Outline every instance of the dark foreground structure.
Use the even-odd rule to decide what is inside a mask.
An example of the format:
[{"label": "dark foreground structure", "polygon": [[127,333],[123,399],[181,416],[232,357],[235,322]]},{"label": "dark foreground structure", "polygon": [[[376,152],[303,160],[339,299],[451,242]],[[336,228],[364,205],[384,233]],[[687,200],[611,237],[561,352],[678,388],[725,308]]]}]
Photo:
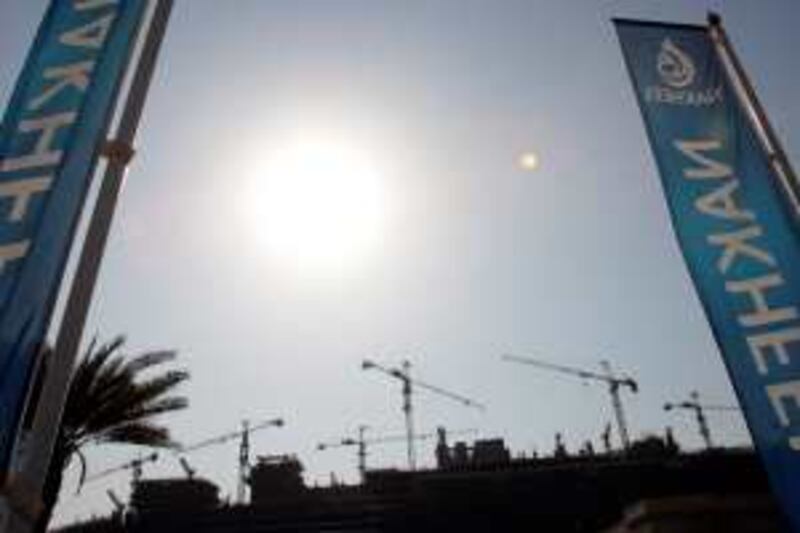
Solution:
[{"label": "dark foreground structure", "polygon": [[[755,455],[750,450],[719,450],[694,454],[666,453],[645,448],[625,457],[616,454],[536,459],[511,459],[500,442],[482,446],[485,453],[439,453],[440,468],[413,472],[390,470],[368,472],[363,485],[310,488],[303,485],[300,463],[292,457],[262,458],[251,473],[252,504],[245,506],[224,506],[218,501],[216,487],[208,481],[197,479],[143,481],[136,487],[128,513],[63,529],[63,533],[148,532],[244,532],[313,531],[346,532],[397,531],[502,531],[635,533],[654,532],[699,532],[750,533],[789,531],[769,493],[766,477]],[[479,451],[478,443],[469,450]]]}]

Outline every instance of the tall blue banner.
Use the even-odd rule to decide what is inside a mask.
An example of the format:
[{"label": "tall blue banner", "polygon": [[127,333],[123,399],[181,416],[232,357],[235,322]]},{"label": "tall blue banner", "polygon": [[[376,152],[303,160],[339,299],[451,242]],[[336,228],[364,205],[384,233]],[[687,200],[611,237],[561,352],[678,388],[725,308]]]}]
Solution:
[{"label": "tall blue banner", "polygon": [[146,0],[52,0],[39,29],[5,114],[0,133],[0,474],[7,469],[35,363],[46,332],[77,223],[98,155],[98,149],[105,138],[119,89],[146,5]]},{"label": "tall blue banner", "polygon": [[800,530],[800,240],[797,223],[767,157],[725,71],[707,27],[616,20],[616,27],[659,171],[674,226],[688,268],[737,393],[754,441],[765,465],[775,493],[796,529]]}]

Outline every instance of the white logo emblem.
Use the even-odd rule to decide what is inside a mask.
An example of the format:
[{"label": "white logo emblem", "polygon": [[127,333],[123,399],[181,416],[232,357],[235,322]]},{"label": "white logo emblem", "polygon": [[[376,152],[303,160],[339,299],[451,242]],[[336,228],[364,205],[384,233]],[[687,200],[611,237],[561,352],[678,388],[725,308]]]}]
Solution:
[{"label": "white logo emblem", "polygon": [[691,84],[694,80],[696,70],[693,61],[686,53],[681,50],[667,37],[662,43],[657,60],[657,70],[663,81],[668,85],[674,88],[684,88]]}]

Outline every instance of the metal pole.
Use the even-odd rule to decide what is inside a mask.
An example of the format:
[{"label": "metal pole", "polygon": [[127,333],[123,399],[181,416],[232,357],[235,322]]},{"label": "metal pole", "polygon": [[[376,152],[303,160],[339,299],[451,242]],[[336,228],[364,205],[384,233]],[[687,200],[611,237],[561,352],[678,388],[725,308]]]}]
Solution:
[{"label": "metal pole", "polygon": [[785,193],[793,208],[795,216],[800,218],[800,183],[780,142],[772,127],[751,83],[722,26],[720,16],[715,13],[709,13],[708,18],[710,35],[715,44],[722,63],[726,66],[728,77],[735,90],[740,101],[755,127],[770,164],[778,176]]},{"label": "metal pole", "polygon": [[71,377],[117,201],[128,164],[134,153],[132,146],[140,120],[158,54],[173,6],[173,0],[157,0],[117,130],[116,138],[104,145],[103,155],[108,159],[103,178],[66,305],[63,320],[57,336],[51,366],[48,370],[31,432],[31,447],[22,468],[22,477],[32,484],[33,493],[38,497],[41,493],[58,433]]}]

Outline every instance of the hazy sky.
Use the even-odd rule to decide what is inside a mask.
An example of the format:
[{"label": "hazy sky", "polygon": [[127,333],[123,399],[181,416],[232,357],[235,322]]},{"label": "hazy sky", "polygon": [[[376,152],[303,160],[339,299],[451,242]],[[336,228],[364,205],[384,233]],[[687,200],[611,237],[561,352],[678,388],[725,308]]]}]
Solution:
[{"label": "hazy sky", "polygon": [[[511,352],[593,369],[605,358],[640,381],[641,393],[623,398],[633,436],[673,427],[686,448],[701,446],[691,415],[662,412],[661,405],[698,389],[709,403],[733,403],[732,391],[671,232],[659,182],[610,19],[617,16],[702,24],[707,9],[718,10],[792,160],[800,166],[800,33],[800,4],[786,0],[739,1],[329,0],[178,0],[137,142],[138,149],[117,214],[87,332],[105,339],[125,332],[130,350],[175,347],[193,379],[183,390],[192,403],[188,410],[167,419],[176,437],[187,445],[237,428],[244,418],[256,421],[283,415],[287,427],[253,434],[253,454],[297,453],[305,465],[307,480],[326,482],[330,471],[349,481],[356,480],[354,448],[315,452],[316,443],[354,435],[359,424],[370,424],[373,436],[403,433],[399,383],[358,369],[365,356],[393,365],[410,358],[416,376],[488,404],[485,414],[422,391],[414,398],[418,430],[477,428],[481,437],[502,436],[515,452],[552,452],[554,432],[562,430],[571,451],[589,437],[596,441],[612,415],[606,390],[601,386],[499,361],[500,353]],[[248,214],[266,189],[252,188],[269,174],[269,156],[287,146],[312,142],[345,147],[368,163],[383,200],[368,242],[342,264],[305,265],[272,248],[263,226]],[[45,0],[0,0],[0,103],[5,105],[46,4]],[[74,497],[74,472],[68,477],[58,516],[61,521],[109,511],[106,488],[127,496],[128,472],[90,484]],[[235,494],[237,442],[197,451],[189,461],[228,495]],[[721,444],[749,442],[738,414],[710,414],[711,432]],[[111,447],[88,453],[90,473],[135,458],[136,449]],[[405,447],[400,443],[370,448],[370,466],[404,466]],[[165,458],[144,470],[147,476],[180,475],[176,460]],[[535,172],[520,170],[516,158],[531,149],[542,159]],[[433,465],[432,440],[419,443],[420,463]]]}]

